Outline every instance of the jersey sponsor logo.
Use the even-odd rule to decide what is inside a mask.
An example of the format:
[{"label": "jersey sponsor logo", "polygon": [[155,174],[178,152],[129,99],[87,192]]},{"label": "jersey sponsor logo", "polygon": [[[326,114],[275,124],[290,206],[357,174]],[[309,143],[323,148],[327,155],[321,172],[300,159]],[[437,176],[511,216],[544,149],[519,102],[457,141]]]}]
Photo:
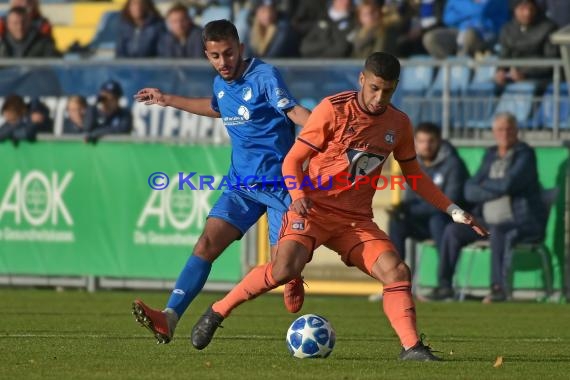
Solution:
[{"label": "jersey sponsor logo", "polygon": [[436,172],[433,177],[433,181],[436,186],[441,187],[443,184],[444,180],[444,176],[440,172]]},{"label": "jersey sponsor logo", "polygon": [[391,130],[388,130],[384,138],[385,142],[389,144],[394,144],[395,134],[395,132]]},{"label": "jersey sponsor logo", "polygon": [[244,106],[240,106],[238,109],[238,115],[242,117],[244,118],[242,119],[249,120],[250,118],[250,113],[248,109]]},{"label": "jersey sponsor logo", "polygon": [[219,91],[217,95],[218,99],[224,98],[222,97],[226,94],[225,93],[222,89],[221,91]]},{"label": "jersey sponsor logo", "polygon": [[373,172],[377,168],[382,165],[386,157],[382,155],[379,155],[367,152],[354,149],[347,149],[346,153],[349,163],[349,178],[350,183],[354,184],[357,177],[366,176]]},{"label": "jersey sponsor logo", "polygon": [[294,230],[304,230],[305,226],[305,221],[303,220],[294,220],[291,224],[291,229]]},{"label": "jersey sponsor logo", "polygon": [[244,101],[248,101],[251,100],[253,94],[252,93],[252,89],[249,87],[247,87],[242,90],[242,97]]},{"label": "jersey sponsor logo", "polygon": [[289,99],[285,98],[281,98],[277,103],[277,106],[280,108],[282,108],[286,106],[290,103]]}]

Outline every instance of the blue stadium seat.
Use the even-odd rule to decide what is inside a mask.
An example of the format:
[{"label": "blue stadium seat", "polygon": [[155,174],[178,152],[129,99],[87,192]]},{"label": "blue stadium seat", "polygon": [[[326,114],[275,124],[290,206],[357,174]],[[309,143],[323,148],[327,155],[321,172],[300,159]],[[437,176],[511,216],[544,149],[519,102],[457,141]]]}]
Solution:
[{"label": "blue stadium seat", "polygon": [[[462,101],[463,125],[469,128],[491,128],[490,120],[492,117],[496,102],[495,96],[497,91],[497,87],[494,81],[494,77],[496,70],[496,66],[492,65],[480,65],[475,68],[472,81],[468,85],[463,94]],[[492,57],[485,60],[489,62],[496,60],[496,57]]]},{"label": "blue stadium seat", "polygon": [[[469,68],[465,65],[455,65],[450,67],[450,75],[449,82],[451,99],[450,100],[450,122],[452,126],[461,126],[462,120],[460,97],[466,90],[469,83],[471,72]],[[422,121],[430,121],[440,125],[442,124],[443,107],[442,98],[444,90],[444,69],[440,68],[433,83],[426,93],[426,100],[422,106]]]},{"label": "blue stadium seat", "polygon": [[201,26],[205,26],[208,22],[220,19],[224,19],[231,20],[232,16],[231,7],[222,5],[212,5],[203,10],[201,15],[200,22]]},{"label": "blue stadium seat", "polygon": [[[536,127],[554,128],[554,85],[550,83],[543,97],[539,108],[535,116],[534,125]],[[568,84],[564,82],[560,86],[559,116],[558,116],[560,128],[564,128],[566,129],[570,128],[570,99],[568,87]]]},{"label": "blue stadium seat", "polygon": [[[421,112],[422,105],[425,96],[432,82],[433,78],[434,70],[433,66],[425,65],[415,65],[404,66],[402,70],[400,82],[395,95],[396,104],[400,106],[403,111],[407,113],[414,125],[420,122],[422,117]],[[411,59],[415,64],[427,59],[422,56],[420,57],[415,57]]]},{"label": "blue stadium seat", "polygon": [[509,112],[516,116],[518,124],[520,128],[528,128],[532,126],[531,118],[533,109],[534,96],[537,89],[537,83],[530,81],[525,81],[521,82],[513,83],[507,85],[499,100],[499,101],[495,110],[495,114],[503,112]]},{"label": "blue stadium seat", "polygon": [[96,33],[92,41],[90,42],[89,47],[94,50],[110,50],[114,51],[116,43],[119,23],[120,13],[119,11],[109,11],[104,13],[97,27]]}]

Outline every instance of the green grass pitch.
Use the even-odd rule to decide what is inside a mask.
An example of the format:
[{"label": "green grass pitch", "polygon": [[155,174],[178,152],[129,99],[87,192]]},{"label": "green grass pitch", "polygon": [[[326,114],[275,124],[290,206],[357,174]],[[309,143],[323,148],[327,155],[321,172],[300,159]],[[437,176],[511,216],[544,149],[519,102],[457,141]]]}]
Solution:
[{"label": "green grass pitch", "polygon": [[[308,296],[302,312],[321,314],[331,321],[337,333],[337,344],[329,359],[300,360],[290,357],[285,344],[285,332],[295,316],[287,314],[279,295],[266,295],[243,305],[226,320],[209,347],[202,351],[193,350],[188,338],[192,326],[204,309],[221,295],[205,294],[198,297],[180,323],[175,339],[169,345],[157,345],[146,329],[138,326],[130,312],[131,301],[138,296],[152,306],[163,306],[168,292],[129,292],[103,291],[93,294],[75,290],[56,292],[52,290],[22,290],[0,289],[0,379],[118,379],[122,378],[145,379],[463,379],[570,379],[570,309],[568,305],[521,303],[486,305],[475,303],[439,303],[417,304],[419,330],[426,334],[431,345],[446,361],[439,363],[411,363],[398,361],[399,343],[377,303],[370,303],[363,297],[338,297]],[[503,356],[503,365],[493,366],[498,356]]]}]

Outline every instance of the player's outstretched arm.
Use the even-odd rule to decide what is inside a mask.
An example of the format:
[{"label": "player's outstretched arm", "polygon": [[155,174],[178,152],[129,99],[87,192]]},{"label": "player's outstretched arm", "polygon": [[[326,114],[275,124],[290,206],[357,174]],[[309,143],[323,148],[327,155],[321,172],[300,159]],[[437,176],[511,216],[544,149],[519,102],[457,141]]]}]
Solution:
[{"label": "player's outstretched arm", "polygon": [[449,214],[456,223],[463,223],[471,226],[475,232],[484,237],[489,235],[488,231],[471,215],[463,210],[452,202],[433,182],[430,177],[425,174],[419,165],[416,158],[399,163],[403,173],[409,186],[424,199],[435,207]]},{"label": "player's outstretched arm", "polygon": [[294,122],[295,124],[300,126],[304,126],[311,113],[309,110],[304,107],[299,105],[295,105],[295,106],[287,110],[286,113],[290,120]]},{"label": "player's outstretched arm", "polygon": [[149,105],[156,104],[163,107],[169,106],[175,108],[191,113],[203,116],[218,118],[221,116],[219,112],[214,111],[211,106],[211,98],[189,98],[176,95],[162,93],[158,88],[143,88],[134,95],[135,100],[138,102],[144,102],[145,105]]},{"label": "player's outstretched arm", "polygon": [[303,164],[314,152],[308,145],[300,141],[297,140],[285,158],[282,167],[282,173],[285,179],[285,182],[292,199],[291,207],[289,208],[301,216],[305,216],[310,208],[312,207],[312,203],[300,186],[303,181]]}]

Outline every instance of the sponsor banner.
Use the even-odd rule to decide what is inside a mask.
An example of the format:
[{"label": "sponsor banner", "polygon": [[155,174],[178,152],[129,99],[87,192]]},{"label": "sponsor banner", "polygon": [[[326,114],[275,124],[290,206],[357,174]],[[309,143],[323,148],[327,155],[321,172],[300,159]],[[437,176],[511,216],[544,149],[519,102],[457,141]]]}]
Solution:
[{"label": "sponsor banner", "polygon": [[[163,170],[173,174],[172,182],[178,181],[174,174],[180,171],[202,171],[219,178],[224,176],[229,165],[230,147],[178,146],[158,144],[109,143],[92,146],[76,142],[54,142],[18,145],[0,144],[0,251],[0,274],[85,275],[170,279],[176,278],[192,250],[203,228],[209,211],[221,192],[216,190],[176,191],[177,184],[160,192],[148,187],[148,173]],[[241,241],[233,244],[214,265],[211,280],[233,282],[241,277]]]}]

